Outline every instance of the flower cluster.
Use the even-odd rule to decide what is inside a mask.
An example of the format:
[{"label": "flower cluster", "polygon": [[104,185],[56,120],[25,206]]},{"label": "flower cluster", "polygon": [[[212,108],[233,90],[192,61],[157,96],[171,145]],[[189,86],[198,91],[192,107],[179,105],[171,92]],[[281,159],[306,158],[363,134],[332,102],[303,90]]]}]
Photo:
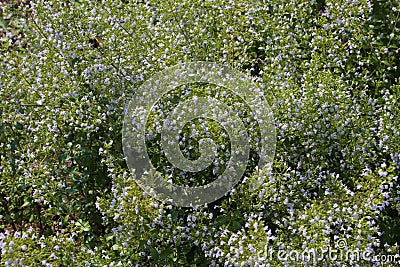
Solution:
[{"label": "flower cluster", "polygon": [[[189,265],[220,266],[395,266],[399,265],[400,215],[400,84],[399,76],[400,56],[400,7],[397,1],[344,0],[196,1],[90,1],[82,0],[62,1],[40,0],[34,2],[14,0],[0,3],[0,203],[0,263],[9,266],[185,266]],[[135,173],[128,172],[122,148],[122,122],[129,99],[143,82],[157,72],[175,64],[199,60],[223,63],[253,76],[253,80],[263,91],[274,112],[277,140],[272,172],[255,172],[260,128],[245,103],[231,92],[217,86],[199,84],[179,87],[155,104],[146,125],[148,153],[157,169],[176,184],[203,185],[215,180],[231,157],[229,138],[218,120],[198,118],[185,125],[178,139],[182,154],[190,160],[199,157],[199,138],[212,138],[218,148],[217,157],[204,172],[194,173],[174,168],[163,155],[159,131],[172,108],[185,99],[208,96],[224,101],[244,120],[252,145],[248,168],[241,182],[222,198],[210,204],[191,208],[182,208],[154,200],[135,183]],[[333,247],[345,238],[347,250],[359,249],[375,255],[395,255],[395,260],[383,262],[373,257],[368,263],[364,259],[284,260],[268,257],[268,249],[289,251]],[[264,183],[255,191],[249,190],[248,179],[262,174]]]}]

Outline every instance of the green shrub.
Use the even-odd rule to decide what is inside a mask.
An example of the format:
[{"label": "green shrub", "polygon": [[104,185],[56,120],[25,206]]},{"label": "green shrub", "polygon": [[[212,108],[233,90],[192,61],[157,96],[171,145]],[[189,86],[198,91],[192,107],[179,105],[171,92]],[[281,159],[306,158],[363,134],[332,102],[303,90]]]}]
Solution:
[{"label": "green shrub", "polygon": [[[42,1],[3,1],[0,6],[0,85],[1,113],[0,136],[0,262],[6,266],[68,266],[180,266],[282,266],[313,265],[396,266],[400,261],[398,241],[400,237],[400,188],[398,177],[400,168],[399,59],[400,34],[399,25],[400,5],[395,1],[364,0],[350,1],[283,1],[166,1]],[[242,182],[224,197],[210,204],[193,208],[181,208],[156,201],[143,192],[127,168],[122,148],[122,122],[129,99],[143,82],[159,71],[176,64],[198,60],[219,62],[251,75],[266,95],[273,109],[277,135],[276,152],[271,174],[265,175],[265,182],[253,193],[247,183],[257,159],[259,129],[254,121],[247,125],[253,139],[249,168]],[[211,167],[200,173],[183,175],[178,169],[174,171],[162,152],[159,135],[155,134],[148,141],[148,151],[154,165],[165,174],[171,174],[175,183],[180,183],[205,184],[215,179],[229,156],[229,143],[222,128],[215,121],[209,120],[183,129],[184,142],[181,149],[189,159],[198,157],[198,140],[207,132],[224,150],[218,150],[221,169]],[[177,102],[195,95],[215,96],[220,88],[197,84],[193,86],[178,88],[160,101],[147,124],[147,131],[157,133],[156,124]],[[336,248],[343,245],[353,252],[357,249],[370,252],[371,259],[280,259],[276,253],[314,249]],[[244,112],[240,100],[229,93],[226,102]],[[381,263],[377,256],[397,254],[397,259]]]}]

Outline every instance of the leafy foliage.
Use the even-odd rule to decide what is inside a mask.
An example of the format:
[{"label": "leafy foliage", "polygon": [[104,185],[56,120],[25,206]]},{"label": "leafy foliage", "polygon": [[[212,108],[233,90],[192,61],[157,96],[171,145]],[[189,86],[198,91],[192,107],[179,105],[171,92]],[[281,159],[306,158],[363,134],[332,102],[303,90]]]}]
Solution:
[{"label": "leafy foliage", "polygon": [[[0,2],[0,117],[0,262],[5,265],[46,266],[88,265],[93,266],[194,266],[251,265],[280,266],[325,265],[395,266],[399,263],[400,217],[400,187],[398,178],[400,169],[400,85],[399,81],[400,7],[397,1],[364,0],[286,1],[282,0],[260,1],[85,1],[13,1]],[[231,93],[225,96],[225,101],[242,113],[252,140],[251,155],[244,180],[222,199],[201,207],[181,208],[158,202],[143,193],[128,170],[123,155],[121,134],[124,109],[135,89],[154,73],[172,65],[197,60],[214,61],[229,65],[253,76],[255,81],[266,93],[274,112],[277,136],[276,154],[271,174],[265,174],[265,183],[255,192],[249,191],[247,181],[256,165],[259,133],[258,125],[241,101]],[[174,170],[163,154],[157,127],[174,105],[186,98],[208,95],[224,99],[217,87],[196,84],[179,88],[159,101],[147,123],[148,151],[154,165],[179,184],[202,185],[214,180],[223,169],[229,155],[230,145],[222,127],[212,120],[197,120],[181,129],[182,151],[190,160],[198,157],[198,140],[208,135],[220,146],[216,163],[201,173],[190,174]],[[371,259],[325,259],[320,261],[271,258],[269,252],[337,247],[339,240],[345,240],[348,250],[370,251]],[[377,256],[390,254],[399,256],[395,260],[383,262]]]}]

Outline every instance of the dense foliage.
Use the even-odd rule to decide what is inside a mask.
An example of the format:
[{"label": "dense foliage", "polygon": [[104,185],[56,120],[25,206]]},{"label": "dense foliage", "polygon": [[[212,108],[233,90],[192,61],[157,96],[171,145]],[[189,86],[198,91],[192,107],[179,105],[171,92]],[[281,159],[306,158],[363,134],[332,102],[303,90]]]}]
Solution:
[{"label": "dense foliage", "polygon": [[[395,266],[399,263],[400,217],[400,106],[399,56],[400,38],[400,3],[394,0],[343,0],[195,1],[108,1],[18,1],[0,2],[0,116],[0,262],[6,266],[175,266],[183,265],[254,266]],[[193,208],[181,208],[161,203],[144,194],[127,168],[123,154],[121,129],[125,106],[138,87],[153,74],[175,64],[198,60],[219,62],[250,74],[269,98],[276,124],[277,142],[273,171],[257,191],[251,192],[244,181],[225,197],[209,205]],[[277,252],[302,251],[308,249],[322,249],[328,247],[370,252],[369,259],[326,258],[314,259],[279,258]],[[148,142],[153,163],[161,170],[170,170],[154,135]],[[210,167],[205,174],[191,176],[191,184],[203,184],[214,179],[219,169]],[[230,148],[222,129],[212,121],[206,121],[209,133]],[[182,147],[189,158],[196,154],[196,136]],[[168,111],[166,104],[176,100],[173,93],[158,104],[159,110]],[[200,121],[195,121],[194,126],[183,129],[188,136],[203,128]],[[217,89],[199,85],[191,93],[207,94]],[[186,177],[175,171],[175,183],[186,183]],[[156,132],[156,111],[147,129]],[[179,100],[185,91],[178,88],[175,94]],[[397,255],[397,259],[385,257],[381,255]],[[227,162],[223,155],[219,164]]]}]

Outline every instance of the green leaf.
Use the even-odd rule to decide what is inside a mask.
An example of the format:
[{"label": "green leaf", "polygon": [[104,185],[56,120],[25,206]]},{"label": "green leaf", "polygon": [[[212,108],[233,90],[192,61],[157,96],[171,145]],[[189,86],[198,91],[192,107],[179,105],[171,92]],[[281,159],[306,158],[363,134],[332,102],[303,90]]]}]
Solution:
[{"label": "green leaf", "polygon": [[153,248],[151,248],[150,253],[152,257],[154,260],[158,260],[159,256],[159,254],[157,250]]},{"label": "green leaf", "polygon": [[79,221],[75,222],[75,225],[80,228],[81,231],[85,232],[89,232],[91,230],[91,226],[90,226],[89,222],[85,221],[87,222],[85,222],[81,220],[77,220]]},{"label": "green leaf", "polygon": [[25,201],[23,205],[20,207],[22,208],[26,207],[30,205],[30,202],[29,201]]},{"label": "green leaf", "polygon": [[72,65],[73,67],[76,63],[80,62],[80,60],[77,56],[76,58],[73,58],[72,61]]},{"label": "green leaf", "polygon": [[178,212],[174,209],[171,210],[171,215],[172,221],[173,221],[177,220],[178,216]]},{"label": "green leaf", "polygon": [[22,124],[17,122],[18,123],[15,123],[14,127],[16,128],[14,129],[21,130],[23,129],[23,125]]},{"label": "green leaf", "polygon": [[114,237],[114,235],[112,234],[110,234],[106,237],[106,241],[109,241],[113,239]]},{"label": "green leaf", "polygon": [[229,222],[229,218],[228,215],[221,215],[217,217],[217,222],[223,225],[224,224],[225,224]]},{"label": "green leaf", "polygon": [[6,24],[5,20],[1,17],[0,18],[0,26],[1,28],[6,29]]},{"label": "green leaf", "polygon": [[378,40],[376,40],[371,43],[375,45],[382,46],[383,45],[382,41]]},{"label": "green leaf", "polygon": [[236,231],[240,229],[241,229],[242,226],[240,222],[238,221],[233,221],[234,232],[235,231]]},{"label": "green leaf", "polygon": [[160,259],[165,259],[170,255],[172,255],[173,251],[171,248],[167,248],[167,249],[161,251],[160,255]]}]

